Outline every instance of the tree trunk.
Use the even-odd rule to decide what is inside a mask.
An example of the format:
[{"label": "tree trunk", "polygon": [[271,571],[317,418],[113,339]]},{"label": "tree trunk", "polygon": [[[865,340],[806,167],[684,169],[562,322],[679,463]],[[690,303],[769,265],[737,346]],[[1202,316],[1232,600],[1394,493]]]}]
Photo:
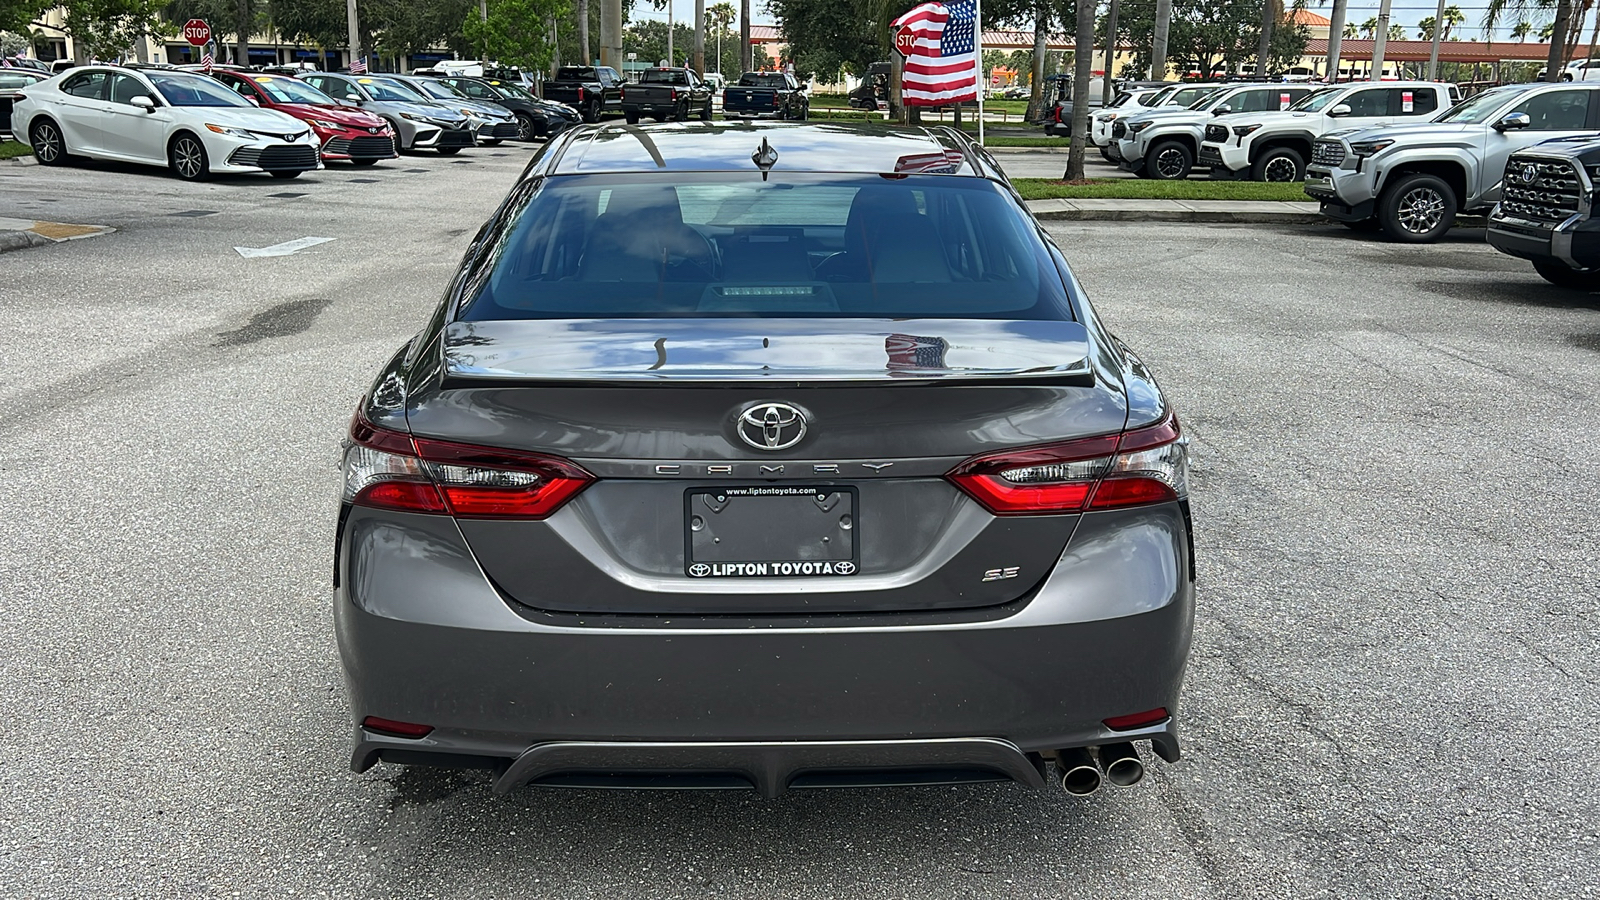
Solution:
[{"label": "tree trunk", "polygon": [[1326,79],[1328,83],[1337,83],[1339,79],[1339,63],[1340,49],[1346,17],[1347,0],[1335,0],[1330,16],[1328,47],[1326,62]]},{"label": "tree trunk", "polygon": [[582,56],[581,64],[587,66],[593,64],[593,57],[590,52],[589,37],[589,19],[588,0],[576,0],[577,23],[580,52]]},{"label": "tree trunk", "polygon": [[693,59],[693,67],[697,74],[704,76],[705,69],[705,0],[695,0],[695,13]]},{"label": "tree trunk", "polygon": [[740,16],[741,28],[741,48],[740,55],[742,71],[753,71],[753,54],[750,42],[750,28],[751,4],[750,0],[741,0],[741,12]]},{"label": "tree trunk", "polygon": [[243,66],[248,66],[248,46],[251,29],[251,17],[250,0],[236,0],[236,64]]},{"label": "tree trunk", "polygon": [[1026,122],[1042,122],[1044,118],[1044,93],[1045,57],[1048,51],[1047,37],[1051,21],[1050,7],[1044,3],[1039,3],[1035,9],[1035,19],[1032,76],[1029,102],[1024,118]]},{"label": "tree trunk", "polygon": [[1560,82],[1562,73],[1562,59],[1565,54],[1565,50],[1572,9],[1571,0],[1557,0],[1556,12],[1547,60],[1546,80],[1553,83]]},{"label": "tree trunk", "polygon": [[1077,24],[1074,45],[1073,109],[1070,130],[1070,145],[1067,168],[1064,178],[1071,181],[1084,179],[1085,135],[1087,131],[1090,93],[1088,89],[1092,67],[1092,51],[1096,5],[1094,0],[1077,0]]},{"label": "tree trunk", "polygon": [[1167,75],[1167,52],[1172,12],[1172,0],[1156,0],[1156,17],[1153,30],[1150,79],[1164,81]]},{"label": "tree trunk", "polygon": [[1259,80],[1267,76],[1269,69],[1271,42],[1277,14],[1276,0],[1262,0],[1261,32],[1259,39],[1256,66],[1254,77]]},{"label": "tree trunk", "polygon": [[1110,0],[1107,24],[1104,53],[1102,104],[1108,107],[1113,99],[1114,87],[1114,66],[1118,27],[1119,0]]}]

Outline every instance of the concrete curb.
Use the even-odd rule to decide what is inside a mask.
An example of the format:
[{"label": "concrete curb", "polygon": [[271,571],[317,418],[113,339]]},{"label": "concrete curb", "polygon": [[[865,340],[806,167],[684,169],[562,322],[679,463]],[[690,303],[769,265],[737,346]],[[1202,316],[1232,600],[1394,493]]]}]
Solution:
[{"label": "concrete curb", "polygon": [[37,165],[37,159],[30,155],[17,157],[5,160],[0,160],[0,165],[23,166]]},{"label": "concrete curb", "polygon": [[50,239],[30,231],[0,231],[0,253],[47,245],[54,243]]},{"label": "concrete curb", "polygon": [[1039,220],[1054,221],[1188,222],[1193,223],[1272,224],[1292,225],[1323,224],[1331,221],[1320,214],[1316,203],[1269,201],[1205,201],[1088,199],[1072,200],[1053,199],[1028,201],[1027,206]]}]

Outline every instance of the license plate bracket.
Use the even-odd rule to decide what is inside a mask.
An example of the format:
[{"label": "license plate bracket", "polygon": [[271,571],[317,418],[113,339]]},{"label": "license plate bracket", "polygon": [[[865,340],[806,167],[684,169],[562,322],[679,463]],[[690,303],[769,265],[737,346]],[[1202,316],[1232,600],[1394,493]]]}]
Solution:
[{"label": "license plate bracket", "polygon": [[739,485],[687,489],[684,494],[685,572],[690,578],[851,576],[860,572],[859,505],[855,486],[810,485]]}]

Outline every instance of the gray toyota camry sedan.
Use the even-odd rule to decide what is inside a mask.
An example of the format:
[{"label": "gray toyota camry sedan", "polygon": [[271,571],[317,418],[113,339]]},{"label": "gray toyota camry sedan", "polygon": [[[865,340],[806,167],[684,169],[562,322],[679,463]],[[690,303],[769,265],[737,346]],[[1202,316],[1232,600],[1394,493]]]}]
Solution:
[{"label": "gray toyota camry sedan", "polygon": [[1171,404],[1140,360],[1104,328],[1065,261],[986,152],[952,129],[861,130],[832,124],[695,124],[577,127],[544,146],[476,237],[427,325],[385,365],[358,406],[345,447],[336,559],[336,630],[349,686],[357,772],[383,762],[487,767],[497,793],[528,786],[748,788],[771,797],[791,788],[1007,780],[1083,793],[1140,780],[1143,742],[1169,763],[1179,757],[1177,715],[1195,608],[1185,440]]}]

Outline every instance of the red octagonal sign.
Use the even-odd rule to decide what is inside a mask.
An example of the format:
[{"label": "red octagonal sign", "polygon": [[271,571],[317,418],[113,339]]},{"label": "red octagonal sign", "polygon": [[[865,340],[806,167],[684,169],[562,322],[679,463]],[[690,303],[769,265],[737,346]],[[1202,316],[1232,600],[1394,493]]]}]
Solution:
[{"label": "red octagonal sign", "polygon": [[900,28],[895,35],[894,42],[895,49],[903,56],[910,56],[914,52],[916,41],[916,32],[908,25]]},{"label": "red octagonal sign", "polygon": [[211,29],[205,21],[197,18],[192,18],[185,23],[182,30],[182,34],[189,44],[196,46],[201,46],[209,42],[211,38]]}]

